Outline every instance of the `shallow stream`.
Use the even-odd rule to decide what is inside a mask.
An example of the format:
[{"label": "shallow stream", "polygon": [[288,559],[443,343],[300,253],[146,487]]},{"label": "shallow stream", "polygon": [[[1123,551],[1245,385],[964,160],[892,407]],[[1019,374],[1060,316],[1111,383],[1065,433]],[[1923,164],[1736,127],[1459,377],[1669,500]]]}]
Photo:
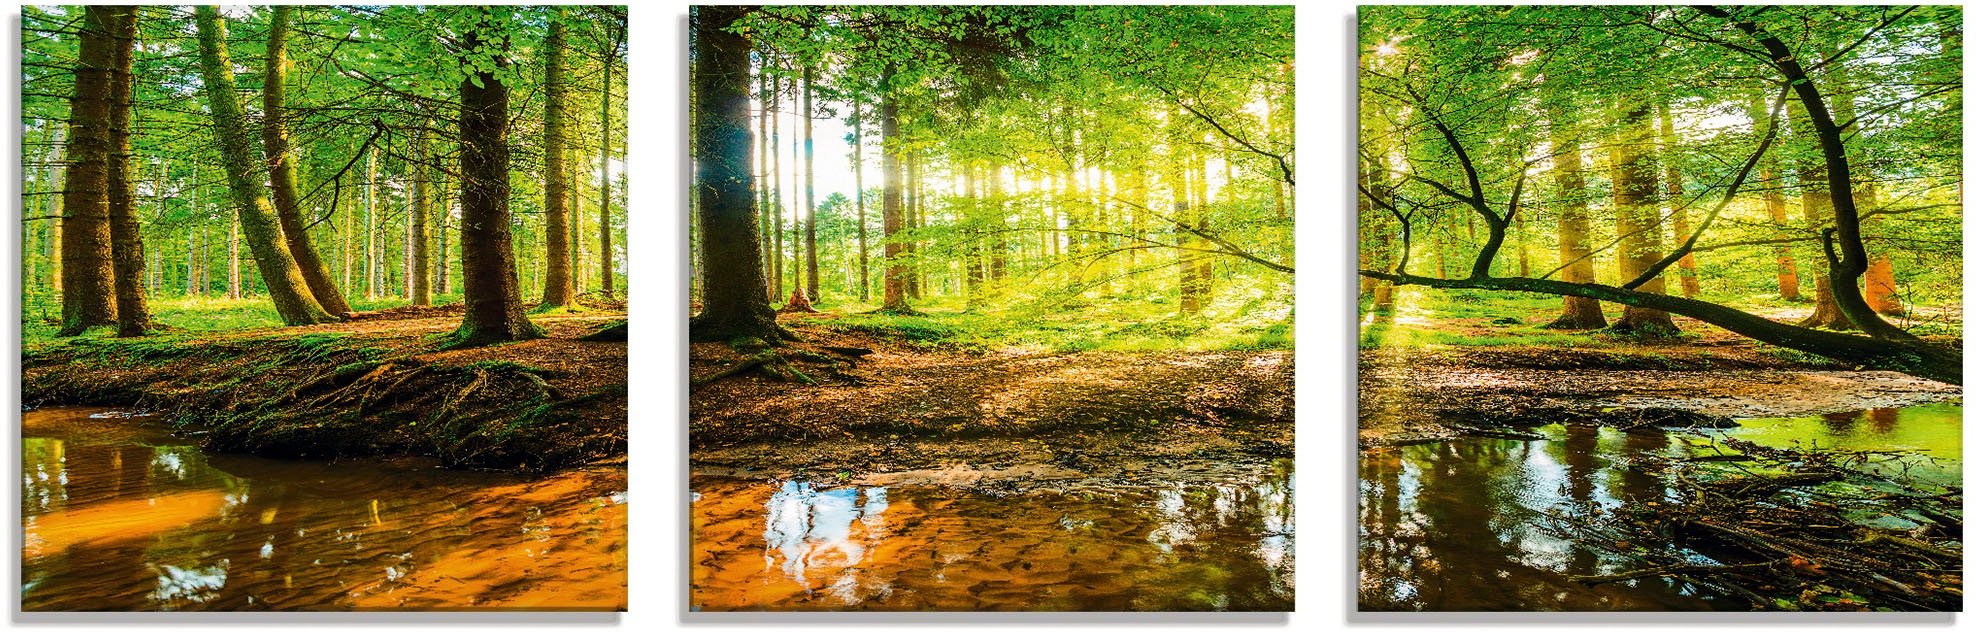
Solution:
[{"label": "shallow stream", "polygon": [[478,609],[618,610],[626,607],[626,479],[623,467],[603,467],[532,479],[492,473],[440,470],[423,460],[303,462],[207,454],[148,420],[105,409],[53,407],[24,412],[22,480],[22,608],[27,611]]}]

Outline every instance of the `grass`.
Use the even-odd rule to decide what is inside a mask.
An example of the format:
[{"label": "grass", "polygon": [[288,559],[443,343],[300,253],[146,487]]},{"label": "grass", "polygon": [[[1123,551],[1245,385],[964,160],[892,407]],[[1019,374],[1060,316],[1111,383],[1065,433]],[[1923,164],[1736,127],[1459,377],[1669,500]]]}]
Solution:
[{"label": "grass", "polygon": [[[151,297],[148,303],[154,321],[169,327],[168,337],[189,333],[278,327],[283,324],[269,299],[262,297],[236,299],[203,297]],[[23,344],[29,345],[57,340],[59,325],[48,320],[59,318],[61,305],[57,302],[24,306],[22,334]],[[371,311],[410,305],[408,298],[384,297],[370,299],[356,297],[349,300],[352,310]],[[86,333],[84,337],[114,337],[114,332],[107,328],[98,328]],[[445,304],[460,301],[460,295],[435,296],[434,304]]]},{"label": "grass", "polygon": [[891,339],[922,348],[979,352],[1021,350],[1038,352],[1276,350],[1294,348],[1294,314],[1288,302],[1260,297],[1229,296],[1208,306],[1199,315],[1178,314],[1177,306],[1122,295],[1114,298],[1092,298],[1045,307],[1026,305],[968,310],[965,302],[957,299],[931,299],[914,304],[923,316],[900,316],[869,313],[878,305],[853,302],[828,305],[819,308],[834,316],[819,325],[830,329]]}]

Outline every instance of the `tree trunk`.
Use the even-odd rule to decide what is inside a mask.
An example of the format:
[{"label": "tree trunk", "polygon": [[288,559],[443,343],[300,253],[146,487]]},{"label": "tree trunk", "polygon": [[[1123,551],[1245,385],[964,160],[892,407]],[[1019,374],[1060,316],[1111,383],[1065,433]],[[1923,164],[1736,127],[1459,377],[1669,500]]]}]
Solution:
[{"label": "tree trunk", "polygon": [[[450,256],[451,214],[451,201],[446,194],[441,192],[437,206],[439,220],[438,235],[439,242],[437,252],[434,258],[434,288],[437,295],[444,296],[450,293],[451,289],[449,267]],[[449,190],[442,182],[442,186],[434,187],[436,191],[443,192]],[[572,270],[580,270],[580,267],[572,265]]]},{"label": "tree trunk", "polygon": [[[451,346],[457,348],[544,337],[545,333],[523,314],[511,236],[508,128],[509,91],[495,72],[482,72],[460,83],[461,112],[459,122],[462,224],[461,239],[465,313],[460,327],[453,333]],[[496,68],[507,66],[505,42],[489,42],[476,31],[466,33],[466,50],[475,54],[491,47]]]},{"label": "tree trunk", "polygon": [[797,79],[791,78],[791,106],[790,121],[791,125],[790,166],[790,212],[795,217],[791,218],[787,240],[791,253],[787,273],[792,294],[805,288],[804,263],[804,251],[800,236],[805,218],[800,203],[800,186],[798,180],[801,160],[802,146],[797,136],[801,127],[796,119],[800,114],[800,92]]},{"label": "tree trunk", "polygon": [[1844,142],[1844,132],[1832,118],[1817,84],[1810,79],[1798,61],[1799,53],[1792,50],[1773,34],[1746,20],[1736,20],[1727,12],[1715,7],[1703,6],[1696,9],[1719,19],[1731,19],[1737,28],[1759,43],[1772,66],[1778,70],[1804,107],[1824,158],[1831,191],[1834,225],[1830,232],[1821,234],[1830,265],[1832,294],[1840,312],[1867,334],[1880,339],[1920,344],[1915,336],[1883,320],[1866,302],[1859,281],[1870,263],[1860,230],[1860,216],[1854,195],[1851,168]]},{"label": "tree trunk", "polygon": [[364,276],[365,298],[374,301],[377,297],[378,264],[376,249],[376,193],[377,189],[376,172],[376,157],[375,150],[367,150],[366,155],[366,171],[364,195],[364,217],[363,224],[364,246]]},{"label": "tree trunk", "polygon": [[921,225],[920,211],[923,192],[919,173],[920,155],[917,149],[906,153],[905,171],[907,197],[905,205],[903,221],[907,237],[904,247],[905,255],[909,262],[906,268],[905,288],[908,296],[913,300],[920,300],[924,273],[922,262],[918,256],[919,247],[917,230]]},{"label": "tree trunk", "polygon": [[133,79],[132,73],[138,9],[132,6],[113,7],[106,21],[113,47],[111,76],[109,131],[109,160],[106,177],[108,199],[107,216],[110,227],[118,336],[142,336],[153,325],[146,301],[146,262],[139,221],[133,203],[136,175],[132,170],[131,149],[131,118]]},{"label": "tree trunk", "polygon": [[[1573,283],[1591,283],[1596,281],[1596,272],[1590,247],[1590,224],[1587,206],[1588,194],[1578,136],[1574,131],[1558,132],[1559,128],[1568,125],[1563,122],[1565,107],[1554,107],[1549,112],[1553,128],[1554,152],[1554,179],[1559,191],[1559,254],[1563,280]],[[1602,307],[1595,299],[1565,295],[1563,310],[1557,319],[1546,325],[1550,329],[1573,330],[1598,329],[1608,326]]]},{"label": "tree trunk", "polygon": [[770,144],[771,177],[772,185],[770,213],[771,217],[771,247],[770,268],[771,300],[780,299],[785,282],[784,274],[785,246],[784,218],[785,214],[782,178],[783,174],[780,149],[781,113],[780,109],[781,81],[779,76],[771,79],[770,105],[771,109]]},{"label": "tree trunk", "polygon": [[907,301],[907,278],[910,271],[900,262],[905,248],[898,240],[898,234],[903,228],[904,221],[903,188],[900,153],[904,142],[900,135],[896,98],[893,92],[894,68],[888,65],[881,78],[879,115],[881,119],[882,191],[881,201],[882,213],[883,252],[885,261],[883,303],[881,311],[896,313],[910,313],[914,311]]},{"label": "tree trunk", "polygon": [[821,301],[817,244],[816,239],[816,217],[813,134],[813,110],[814,70],[806,66],[804,75],[803,132],[805,208],[804,236],[806,255],[806,281],[807,297],[814,301]]},{"label": "tree trunk", "polygon": [[311,294],[324,310],[339,316],[352,311],[330,276],[326,263],[321,259],[304,229],[301,217],[299,189],[294,161],[289,146],[285,100],[285,80],[288,61],[286,54],[286,34],[293,6],[275,5],[269,26],[266,64],[264,71],[262,139],[271,181],[272,202],[281,227],[282,235]]},{"label": "tree trunk", "polygon": [[254,159],[252,145],[238,99],[231,62],[224,47],[226,39],[225,27],[215,7],[204,5],[195,8],[205,91],[212,115],[214,132],[225,164],[228,186],[239,223],[278,314],[287,325],[303,325],[337,320],[324,310],[311,293],[282,235],[280,225],[267,197],[262,192],[260,162]]},{"label": "tree trunk", "polygon": [[772,344],[779,339],[775,316],[769,304],[755,212],[747,192],[752,182],[749,164],[752,159],[748,127],[749,43],[744,37],[728,32],[729,26],[753,9],[734,6],[698,6],[693,11],[694,56],[692,78],[696,100],[694,160],[698,172],[695,184],[702,238],[701,269],[723,271],[706,279],[703,310],[689,322],[690,338],[700,342],[755,337]]},{"label": "tree trunk", "polygon": [[[1862,294],[1868,307],[1878,314],[1889,316],[1901,316],[1907,313],[1898,294],[1891,260],[1886,247],[1870,255],[1863,277]],[[1856,143],[1847,149],[1848,163],[1852,166],[1855,184],[1854,204],[1865,212],[1870,213],[1878,208],[1877,187],[1863,151],[1859,149],[1860,143]],[[1850,85],[1848,69],[1844,63],[1832,63],[1827,66],[1831,83],[1839,88],[1840,93],[1834,95],[1833,109],[1838,118],[1855,122],[1847,134],[1864,137],[1866,121],[1855,121],[1853,97],[1849,92]],[[1861,219],[1862,230],[1873,227],[1876,221],[1872,219]]]},{"label": "tree trunk", "polygon": [[980,190],[981,184],[977,166],[970,165],[966,173],[964,188],[966,199],[963,215],[960,220],[966,245],[964,255],[966,299],[967,311],[973,311],[978,308],[984,283],[981,220],[982,215]]},{"label": "tree trunk", "polygon": [[[1671,220],[1674,237],[1677,243],[1686,240],[1690,228],[1686,206],[1681,199],[1685,192],[1676,158],[1679,139],[1671,117],[1670,108],[1664,97],[1657,104],[1662,150],[1662,162],[1665,166],[1667,202],[1673,208]],[[1677,273],[1683,297],[1696,298],[1701,292],[1693,254],[1685,254],[1677,263]]]},{"label": "tree trunk", "polygon": [[853,128],[853,159],[854,183],[857,208],[858,280],[860,300],[868,302],[870,298],[869,275],[869,259],[867,219],[862,174],[862,166],[864,161],[861,101],[854,93],[851,103]]},{"label": "tree trunk", "polygon": [[[418,306],[432,305],[432,265],[430,252],[432,203],[432,186],[431,171],[427,162],[432,156],[426,134],[422,126],[417,133],[415,144],[415,161],[411,166],[413,170],[411,216],[409,220],[410,259],[408,274],[412,304]],[[551,267],[555,265],[552,258]]]},{"label": "tree trunk", "polygon": [[117,43],[113,30],[119,22],[119,9],[106,6],[85,7],[70,110],[61,241],[63,316],[59,336],[77,335],[92,327],[115,324],[117,317],[115,298],[111,224],[109,214],[109,166],[112,161],[111,118],[115,94],[112,85]]},{"label": "tree trunk", "polygon": [[332,212],[338,214],[337,226],[340,244],[340,265],[339,273],[340,287],[351,287],[351,277],[353,266],[353,256],[355,248],[352,226],[352,218],[354,214],[353,206],[348,200],[339,199],[332,201],[333,205],[340,208],[332,208]]},{"label": "tree trunk", "polygon": [[989,259],[989,280],[998,283],[1003,280],[1007,273],[1009,244],[1007,238],[1006,205],[1002,177],[1003,165],[998,162],[991,164],[988,194],[993,204],[993,220],[991,224],[995,239]]},{"label": "tree trunk", "polygon": [[229,299],[238,300],[242,298],[242,290],[239,249],[240,243],[240,224],[237,216],[228,224],[227,261],[227,295]]},{"label": "tree trunk", "polygon": [[611,174],[612,126],[611,122],[612,106],[613,73],[616,60],[617,42],[614,34],[606,38],[609,49],[604,56],[603,99],[601,110],[600,173],[598,226],[599,230],[599,248],[597,254],[599,262],[599,290],[606,300],[614,298],[614,256],[611,238],[612,179]]},{"label": "tree trunk", "polygon": [[547,264],[540,310],[566,308],[574,304],[575,292],[571,276],[569,215],[566,205],[567,196],[564,137],[565,116],[563,100],[565,91],[563,62],[565,43],[565,26],[559,14],[551,19],[543,46],[543,62],[545,69],[544,92],[545,102],[543,130],[544,174],[544,206],[546,217],[546,254]]},{"label": "tree trunk", "polygon": [[[1807,226],[1815,232],[1830,226],[1833,202],[1826,164],[1819,159],[1803,159],[1798,165],[1801,213]],[[1852,330],[1857,329],[1838,306],[1828,270],[1814,266],[1815,305],[1813,314],[1797,324],[1806,327],[1823,327],[1836,330]],[[1813,135],[1811,130],[1803,129],[1800,122],[1794,136],[1801,137]]]},{"label": "tree trunk", "polygon": [[[1195,153],[1194,158],[1195,163],[1194,186],[1196,190],[1195,204],[1192,209],[1192,226],[1197,233],[1190,232],[1190,240],[1196,248],[1207,249],[1212,245],[1198,233],[1210,231],[1209,216],[1210,200],[1208,191],[1206,158],[1205,154]],[[1214,274],[1214,258],[1210,256],[1197,256],[1188,269],[1195,295],[1194,312],[1204,309],[1212,297]]]},{"label": "tree trunk", "polygon": [[759,106],[758,131],[753,143],[756,154],[755,162],[758,166],[755,182],[758,195],[755,210],[758,239],[758,253],[764,255],[760,264],[765,281],[764,290],[767,300],[772,303],[777,297],[769,286],[774,278],[773,263],[765,257],[772,249],[772,233],[763,229],[772,225],[770,215],[773,201],[774,177],[770,167],[772,152],[769,146],[770,126],[773,113],[770,100],[772,93],[767,70],[768,55],[766,49],[761,53],[762,69],[756,80],[759,90],[757,94]]},{"label": "tree trunk", "polygon": [[[62,226],[66,221],[65,200],[67,188],[60,179],[66,175],[67,165],[58,166],[50,159],[47,173],[48,181],[57,188],[50,191],[51,195],[43,196],[52,205],[44,215],[56,216],[47,224],[47,239],[45,257],[50,267],[46,277],[49,281],[51,291],[57,294],[63,293],[63,271]],[[67,140],[73,136],[63,136],[64,128],[57,126],[51,133],[50,145],[63,145],[65,163],[72,162],[75,157],[68,153]],[[70,113],[74,116],[73,106]]]},{"label": "tree trunk", "polygon": [[[1613,185],[1618,217],[1617,230],[1620,237],[1619,257],[1621,275],[1628,279],[1638,277],[1663,257],[1663,243],[1658,206],[1658,167],[1655,152],[1651,104],[1639,104],[1630,108],[1622,117],[1619,142],[1612,148]],[[1650,307],[1628,304],[1619,322],[1614,322],[1611,329],[1652,337],[1672,335],[1678,331],[1667,313]],[[1640,292],[1664,293],[1664,280],[1657,275],[1639,287]]]},{"label": "tree trunk", "polygon": [[1717,304],[1691,299],[1597,284],[1581,284],[1543,279],[1508,278],[1442,279],[1360,270],[1361,274],[1376,276],[1399,284],[1450,289],[1471,289],[1528,292],[1570,296],[1580,296],[1686,315],[1762,342],[1818,355],[1865,368],[1894,371],[1955,384],[1961,384],[1961,357],[1959,353],[1916,341],[1880,339],[1785,324]]},{"label": "tree trunk", "polygon": [[[1775,150],[1763,156],[1759,178],[1767,185],[1761,195],[1770,220],[1780,231],[1789,225],[1788,210],[1782,190],[1783,182]],[[1802,300],[1799,284],[1799,274],[1789,244],[1781,244],[1772,249],[1777,268],[1776,275],[1779,297],[1790,302]],[[1767,109],[1760,98],[1752,102],[1750,110],[1753,119]]]},{"label": "tree trunk", "polygon": [[[1175,227],[1176,239],[1184,239],[1192,246],[1196,240],[1184,230],[1192,221],[1193,211],[1192,159],[1181,147],[1180,143],[1184,137],[1177,131],[1177,124],[1169,146],[1172,153],[1169,157],[1171,168],[1168,179],[1173,199],[1172,221],[1180,225]],[[1180,267],[1180,312],[1184,314],[1194,314],[1200,311],[1202,304],[1202,289],[1199,285],[1192,266],[1184,263]],[[1178,256],[1184,258],[1200,255],[1183,251]]]}]

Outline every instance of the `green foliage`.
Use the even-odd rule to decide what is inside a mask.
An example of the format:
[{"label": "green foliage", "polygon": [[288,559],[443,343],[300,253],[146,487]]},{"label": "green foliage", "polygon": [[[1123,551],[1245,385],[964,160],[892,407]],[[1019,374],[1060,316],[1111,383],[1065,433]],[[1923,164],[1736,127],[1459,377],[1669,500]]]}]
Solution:
[{"label": "green foliage", "polygon": [[[1294,266],[1294,19],[1289,7],[1191,6],[781,6],[758,9],[731,28],[757,44],[754,71],[767,76],[753,104],[791,112],[798,97],[797,79],[813,75],[818,117],[857,123],[852,159],[863,162],[864,192],[819,190],[815,224],[819,308],[857,313],[882,296],[884,270],[896,267],[918,283],[908,302],[915,308],[985,315],[938,323],[873,322],[909,339],[975,348],[1024,343],[1051,349],[1168,348],[1177,340],[1217,340],[1208,346],[1289,345],[1289,333],[1224,320],[1254,301],[1288,303]],[[796,262],[805,258],[802,190],[781,177],[804,168],[772,145],[783,165],[777,177],[756,173],[765,185],[759,221],[771,236],[765,258],[784,273],[773,300],[783,301],[804,278]],[[912,162],[901,184],[915,199],[907,225],[887,234],[882,215],[881,156]],[[1200,320],[1192,335],[1113,333],[1075,321],[1096,315],[1125,327],[1145,321]],[[885,133],[877,116],[882,102],[897,110],[896,133]],[[1180,297],[1188,273],[1206,277],[1198,296]],[[776,122],[768,135],[798,142],[800,131]],[[1042,323],[1028,328],[995,324],[1003,318]],[[987,327],[977,338],[945,328]]]},{"label": "green foliage", "polygon": [[[435,302],[457,301],[460,286],[456,180],[449,175],[456,157],[457,92],[470,71],[492,71],[512,88],[515,122],[507,139],[514,154],[511,199],[518,275],[526,287],[539,288],[546,257],[542,205],[542,69],[538,47],[553,12],[569,23],[569,90],[571,195],[582,199],[585,261],[578,274],[596,275],[600,229],[612,233],[612,268],[624,275],[626,186],[612,185],[611,215],[598,222],[600,176],[625,179],[621,140],[600,149],[605,117],[616,140],[626,137],[625,9],[621,6],[298,6],[289,40],[288,120],[309,237],[353,308],[361,311],[404,304],[384,297],[406,295],[407,228],[415,162],[425,161],[441,180],[430,184],[440,209],[430,226],[432,259],[446,266],[449,294],[435,295]],[[136,213],[148,258],[146,286],[154,313],[164,324],[203,331],[279,325],[264,301],[229,302],[230,260],[238,260],[240,294],[250,298],[266,292],[244,243],[235,259],[231,246],[235,212],[225,193],[220,154],[211,142],[189,6],[148,6],[140,8],[132,141]],[[71,20],[80,12],[70,5],[23,7],[21,124],[23,177],[23,304],[27,339],[41,336],[39,320],[59,313],[55,217],[61,215],[63,144],[77,40]],[[258,6],[226,6],[219,11],[227,27],[243,104],[259,104],[270,9]],[[605,76],[611,77],[611,113],[602,112]],[[488,46],[465,47],[468,31],[479,33]],[[420,154],[418,138],[426,138],[430,154]]]}]

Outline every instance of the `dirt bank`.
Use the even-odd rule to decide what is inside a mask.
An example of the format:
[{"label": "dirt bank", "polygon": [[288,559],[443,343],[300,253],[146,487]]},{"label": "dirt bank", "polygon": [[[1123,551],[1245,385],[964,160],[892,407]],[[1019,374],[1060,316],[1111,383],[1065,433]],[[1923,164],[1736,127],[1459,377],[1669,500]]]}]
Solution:
[{"label": "dirt bank", "polygon": [[1514,416],[1519,411],[1582,407],[1667,408],[1734,418],[1802,416],[1871,408],[1898,407],[1961,399],[1961,387],[1891,372],[1847,370],[1816,358],[1797,360],[1766,353],[1751,345],[1658,345],[1647,355],[1634,350],[1588,350],[1521,347],[1474,347],[1434,349],[1369,349],[1359,353],[1359,438],[1362,447],[1455,436],[1463,422],[1481,415],[1493,417]]},{"label": "dirt bank", "polygon": [[83,337],[23,347],[23,403],[29,406],[67,404],[109,406],[146,411],[202,439],[207,450],[292,458],[411,454],[436,456],[447,466],[541,471],[623,457],[626,444],[626,344],[575,340],[599,327],[624,319],[621,313],[593,313],[535,318],[551,335],[545,339],[455,351],[438,351],[439,336],[457,327],[457,316],[384,313],[358,321],[313,326],[222,332],[178,332],[138,339]]},{"label": "dirt bank", "polygon": [[[1011,352],[977,353],[931,349],[877,332],[844,332],[808,320],[788,323],[805,340],[780,351],[813,385],[748,372],[695,387],[690,401],[692,456],[695,473],[740,476],[800,476],[872,483],[912,482],[977,487],[1009,487],[1184,475],[1290,455],[1293,436],[1293,357],[1288,351],[1024,354]],[[716,374],[748,357],[721,343],[693,344],[690,373],[697,379]],[[861,359],[819,350],[827,347],[870,349]]]}]

